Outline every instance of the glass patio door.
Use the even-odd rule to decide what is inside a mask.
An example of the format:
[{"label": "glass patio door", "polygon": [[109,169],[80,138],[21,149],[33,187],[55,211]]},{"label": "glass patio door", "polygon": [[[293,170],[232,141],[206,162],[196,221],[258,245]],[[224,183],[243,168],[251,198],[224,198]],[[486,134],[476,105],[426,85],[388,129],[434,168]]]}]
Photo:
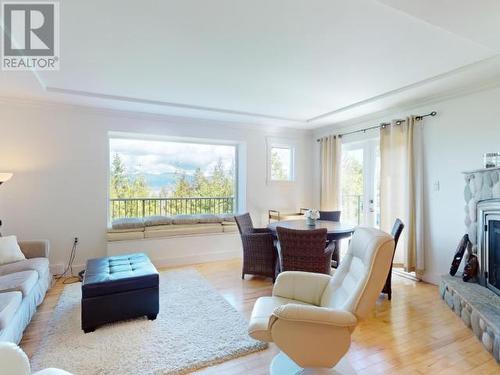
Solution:
[{"label": "glass patio door", "polygon": [[373,137],[368,139],[352,141],[353,142],[346,141],[342,146],[342,173],[341,177],[342,197],[342,221],[358,225],[366,225],[379,227],[380,221],[380,207],[379,203],[380,195],[379,191],[380,185],[379,181],[380,171],[379,139]]}]

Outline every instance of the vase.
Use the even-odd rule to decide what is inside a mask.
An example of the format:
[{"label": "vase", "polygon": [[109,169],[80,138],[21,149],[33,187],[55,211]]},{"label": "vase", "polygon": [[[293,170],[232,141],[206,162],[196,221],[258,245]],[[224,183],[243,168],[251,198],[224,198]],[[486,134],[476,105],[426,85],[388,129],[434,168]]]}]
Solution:
[{"label": "vase", "polygon": [[306,218],[306,222],[308,226],[315,226],[316,224],[316,219],[310,218]]}]

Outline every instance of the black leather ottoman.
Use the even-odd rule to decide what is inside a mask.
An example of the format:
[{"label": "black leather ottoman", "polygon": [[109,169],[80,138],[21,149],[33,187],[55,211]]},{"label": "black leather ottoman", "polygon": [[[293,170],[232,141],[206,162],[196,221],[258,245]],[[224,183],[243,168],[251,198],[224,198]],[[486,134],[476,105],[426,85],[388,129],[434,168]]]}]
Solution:
[{"label": "black leather ottoman", "polygon": [[82,328],[85,333],[94,331],[100,325],[126,319],[146,316],[151,320],[155,320],[159,310],[159,276],[158,272],[147,256],[141,253],[93,259],[88,260],[82,286],[82,307],[81,312]]}]

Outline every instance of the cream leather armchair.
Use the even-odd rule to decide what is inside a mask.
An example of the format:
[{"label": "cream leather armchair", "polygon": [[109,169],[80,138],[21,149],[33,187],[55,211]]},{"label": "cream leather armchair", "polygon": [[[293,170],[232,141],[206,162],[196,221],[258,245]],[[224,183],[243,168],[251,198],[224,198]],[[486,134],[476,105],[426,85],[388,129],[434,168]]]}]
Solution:
[{"label": "cream leather armchair", "polygon": [[388,274],[394,249],[394,239],[388,234],[373,228],[359,227],[353,237],[347,253],[333,276],[302,272],[285,272],[279,275],[275,283],[272,296],[259,298],[255,304],[249,326],[249,335],[258,340],[275,343],[282,351],[273,361],[271,368],[271,374],[292,374],[308,369],[308,373],[321,372],[331,368],[334,373],[352,373],[346,361],[339,363],[350,347],[351,335],[359,321],[369,316],[382,289]]}]

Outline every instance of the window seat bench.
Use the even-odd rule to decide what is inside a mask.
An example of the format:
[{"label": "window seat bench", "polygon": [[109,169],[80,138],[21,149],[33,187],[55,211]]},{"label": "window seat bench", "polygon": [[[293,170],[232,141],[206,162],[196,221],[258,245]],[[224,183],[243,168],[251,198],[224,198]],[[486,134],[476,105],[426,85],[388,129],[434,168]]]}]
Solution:
[{"label": "window seat bench", "polygon": [[189,235],[202,234],[227,233],[233,233],[238,231],[233,214],[199,214],[197,215],[154,216],[142,218],[121,218],[113,220],[111,228],[107,232],[107,238],[109,242],[116,241],[132,240]]}]

